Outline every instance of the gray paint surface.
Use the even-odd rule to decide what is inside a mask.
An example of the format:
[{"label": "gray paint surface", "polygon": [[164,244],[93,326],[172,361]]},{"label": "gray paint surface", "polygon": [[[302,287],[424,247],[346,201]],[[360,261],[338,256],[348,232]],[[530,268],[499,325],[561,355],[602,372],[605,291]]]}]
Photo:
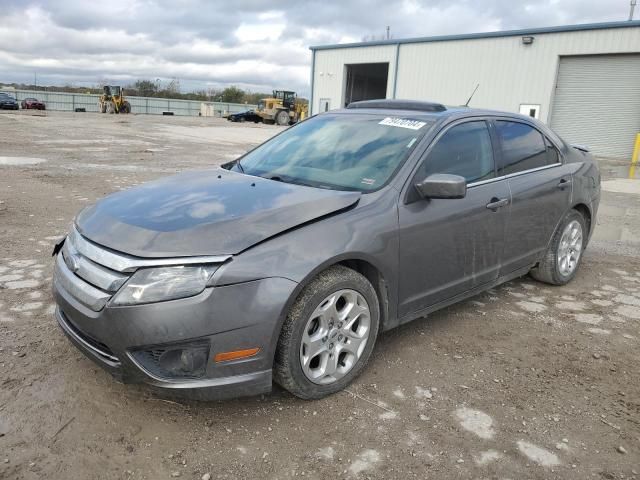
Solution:
[{"label": "gray paint surface", "polygon": [[[388,329],[524,273],[541,258],[562,216],[577,204],[591,212],[593,229],[599,198],[599,173],[590,155],[567,146],[542,124],[529,118],[488,111],[456,109],[426,114],[414,112],[364,109],[355,111],[344,110],[341,115],[366,114],[429,117],[435,122],[388,184],[379,190],[365,194],[305,188],[301,190],[271,180],[265,198],[240,200],[227,191],[261,179],[217,170],[211,173],[220,183],[207,186],[207,198],[224,204],[224,214],[196,219],[148,204],[144,189],[134,189],[123,206],[110,204],[108,200],[78,217],[77,227],[88,239],[127,254],[141,253],[137,230],[111,231],[109,225],[152,222],[155,214],[155,232],[166,231],[182,232],[184,255],[197,255],[202,244],[193,237],[211,238],[212,252],[224,239],[224,231],[238,232],[227,245],[245,241],[238,253],[218,268],[205,292],[191,298],[127,307],[107,306],[99,313],[87,309],[59,284],[53,286],[60,311],[83,332],[105,344],[120,358],[121,365],[110,365],[86,350],[72,332],[65,330],[72,340],[99,364],[126,380],[192,393],[198,389],[215,397],[268,391],[274,352],[282,322],[299,293],[319,272],[339,262],[366,264],[370,272],[376,272],[384,329]],[[498,117],[528,123],[549,136],[561,152],[562,162],[549,168],[511,175],[469,185],[465,199],[433,200],[415,197],[416,169],[425,158],[438,135],[458,122],[483,119],[490,123]],[[138,347],[205,338],[220,351],[259,346],[261,354],[251,360],[209,365],[205,379],[184,382],[152,376],[132,360],[128,352]],[[181,176],[166,179],[167,185],[182,184],[183,205],[190,206],[191,194],[201,191],[209,176],[199,173],[197,177]],[[145,252],[148,258],[166,254],[167,246],[160,240],[158,252],[151,247]],[[277,192],[282,193],[284,209],[271,215]],[[502,196],[508,200],[502,208],[491,210],[486,206]],[[566,177],[572,179],[570,190],[557,188]],[[194,229],[195,225],[207,225],[206,231]],[[265,234],[266,218],[273,221]],[[149,207],[149,218],[140,214]],[[57,262],[57,268],[65,268],[65,262]],[[259,233],[252,232],[253,220]],[[244,230],[249,241],[240,237]],[[151,193],[158,187],[151,183]]]}]

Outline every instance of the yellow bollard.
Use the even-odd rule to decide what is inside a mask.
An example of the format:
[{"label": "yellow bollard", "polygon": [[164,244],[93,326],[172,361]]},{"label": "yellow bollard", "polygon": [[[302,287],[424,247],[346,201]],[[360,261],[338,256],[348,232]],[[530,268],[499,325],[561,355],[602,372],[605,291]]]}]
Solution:
[{"label": "yellow bollard", "polygon": [[638,161],[640,154],[640,133],[638,133],[636,137],[636,139],[630,168],[629,173],[629,178],[634,180],[635,176],[635,168],[638,162]]}]

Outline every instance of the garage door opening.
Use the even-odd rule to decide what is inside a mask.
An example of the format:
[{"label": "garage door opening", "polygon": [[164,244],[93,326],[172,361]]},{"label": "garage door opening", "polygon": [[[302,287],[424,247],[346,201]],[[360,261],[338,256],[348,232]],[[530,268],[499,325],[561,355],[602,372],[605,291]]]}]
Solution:
[{"label": "garage door opening", "polygon": [[346,79],[345,100],[344,104],[345,108],[349,103],[365,100],[382,99],[386,98],[389,63],[370,63],[366,64],[358,64],[346,65]]}]

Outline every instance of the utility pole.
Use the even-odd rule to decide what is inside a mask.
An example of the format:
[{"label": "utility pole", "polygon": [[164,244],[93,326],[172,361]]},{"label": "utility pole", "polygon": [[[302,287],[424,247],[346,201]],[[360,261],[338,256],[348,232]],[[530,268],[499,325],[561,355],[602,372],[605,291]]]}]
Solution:
[{"label": "utility pole", "polygon": [[[386,29],[386,39],[389,40],[390,38],[390,26],[387,26]],[[635,0],[633,0],[633,1],[635,5]]]},{"label": "utility pole", "polygon": [[635,7],[636,7],[637,0],[630,0],[630,8],[629,21],[633,21]]},{"label": "utility pole", "polygon": [[37,72],[34,72],[34,90],[37,90]]}]

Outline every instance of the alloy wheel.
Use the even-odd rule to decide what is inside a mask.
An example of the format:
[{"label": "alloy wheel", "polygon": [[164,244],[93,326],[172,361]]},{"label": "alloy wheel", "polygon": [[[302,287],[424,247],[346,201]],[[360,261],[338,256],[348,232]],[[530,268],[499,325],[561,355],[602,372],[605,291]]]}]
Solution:
[{"label": "alloy wheel", "polygon": [[575,270],[578,264],[581,255],[583,244],[583,233],[581,224],[577,221],[573,219],[565,228],[562,234],[559,245],[557,255],[557,263],[560,274],[566,277],[572,274]]},{"label": "alloy wheel", "polygon": [[341,379],[356,365],[365,349],[371,328],[371,314],[369,306],[363,295],[353,289],[344,289],[331,294],[322,301],[310,316],[304,329],[300,350],[300,361],[304,375],[312,382],[318,384],[331,384]]}]

